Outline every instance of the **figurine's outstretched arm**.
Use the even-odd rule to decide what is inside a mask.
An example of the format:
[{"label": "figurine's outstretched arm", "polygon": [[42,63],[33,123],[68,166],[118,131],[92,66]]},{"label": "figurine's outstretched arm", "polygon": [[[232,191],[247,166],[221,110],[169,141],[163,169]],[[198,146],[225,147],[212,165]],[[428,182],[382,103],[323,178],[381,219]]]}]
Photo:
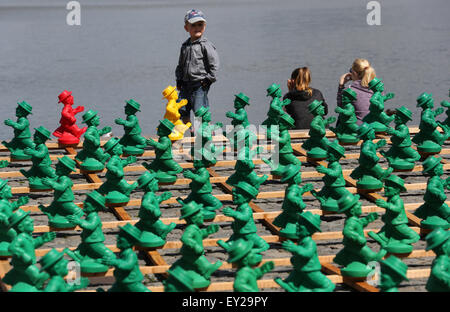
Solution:
[{"label": "figurine's outstretched arm", "polygon": [[345,225],[343,231],[343,236],[353,241],[359,245],[361,245],[365,244],[366,240],[364,236],[363,235],[361,236],[357,231],[354,225]]},{"label": "figurine's outstretched arm", "polygon": [[374,212],[373,213],[369,213],[366,217],[360,219],[363,225],[363,227],[365,227],[369,224],[374,221],[378,218],[378,214]]},{"label": "figurine's outstretched arm", "polygon": [[120,258],[116,259],[116,262],[114,266],[115,267],[119,269],[127,271],[131,271],[134,267],[136,258],[136,256],[133,251],[133,253],[127,253],[124,258]]},{"label": "figurine's outstretched arm", "polygon": [[138,120],[136,116],[134,115],[128,115],[126,121],[125,119],[123,125],[126,127],[133,127],[137,124]]},{"label": "figurine's outstretched arm", "polygon": [[448,265],[447,261],[444,261],[442,257],[439,259],[437,259],[431,269],[431,273],[433,276],[435,278],[441,282],[449,288],[450,288],[450,274],[448,269]]},{"label": "figurine's outstretched arm", "polygon": [[252,210],[251,209],[248,205],[249,204],[244,204],[247,206],[241,211],[235,211],[233,218],[238,220],[241,221],[247,221],[251,219],[249,218],[253,218]]},{"label": "figurine's outstretched arm", "polygon": [[88,230],[93,230],[100,226],[101,222],[101,221],[100,217],[96,214],[90,213],[86,219],[80,219],[80,222],[77,224],[82,228]]},{"label": "figurine's outstretched arm", "polygon": [[76,120],[73,115],[74,115],[74,111],[70,105],[65,105],[61,113],[62,117],[65,119],[69,120],[71,122],[75,122]]},{"label": "figurine's outstretched arm", "polygon": [[176,102],[177,108],[178,109],[188,104],[188,103],[187,99],[182,99],[182,100],[177,103]]},{"label": "figurine's outstretched arm", "polygon": [[19,130],[23,130],[27,127],[29,126],[29,121],[25,118],[21,118],[16,122],[12,121],[11,126],[15,129]]},{"label": "figurine's outstretched arm", "polygon": [[71,182],[70,178],[65,177],[67,178],[62,177],[61,179],[61,183],[56,182],[55,180],[47,179],[46,179],[45,183],[51,186],[54,190],[58,191],[62,191],[61,192],[71,187],[72,187],[73,183]]},{"label": "figurine's outstretched arm", "polygon": [[48,154],[48,150],[45,144],[40,144],[35,148],[37,149],[33,150],[32,155],[37,158],[43,158]]},{"label": "figurine's outstretched arm", "polygon": [[32,260],[31,256],[28,255],[23,248],[22,245],[23,240],[20,238],[18,239],[16,239],[10,244],[9,249],[10,253],[15,256],[21,259],[22,259],[23,262],[28,264],[29,262],[31,265]]}]

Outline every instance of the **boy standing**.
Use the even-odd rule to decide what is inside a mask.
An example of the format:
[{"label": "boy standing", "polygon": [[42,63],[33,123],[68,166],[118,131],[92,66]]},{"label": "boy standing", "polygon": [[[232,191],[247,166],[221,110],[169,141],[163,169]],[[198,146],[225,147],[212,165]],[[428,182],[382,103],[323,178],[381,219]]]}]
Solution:
[{"label": "boy standing", "polygon": [[183,123],[190,122],[190,110],[196,111],[202,106],[209,107],[209,104],[207,95],[211,84],[216,81],[216,74],[219,67],[219,58],[215,47],[203,34],[206,28],[206,22],[204,14],[200,10],[191,9],[186,14],[184,19],[185,23],[184,28],[191,36],[183,43],[181,47],[178,65],[175,72],[176,76],[177,89],[180,90],[180,99],[188,99],[188,104],[179,110]]}]

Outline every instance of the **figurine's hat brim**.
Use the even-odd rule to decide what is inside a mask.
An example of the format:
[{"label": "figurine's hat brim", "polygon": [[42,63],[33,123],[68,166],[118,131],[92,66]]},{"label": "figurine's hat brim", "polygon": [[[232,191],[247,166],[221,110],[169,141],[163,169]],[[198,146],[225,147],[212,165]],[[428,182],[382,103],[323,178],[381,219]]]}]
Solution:
[{"label": "figurine's hat brim", "polygon": [[426,173],[432,170],[433,169],[441,162],[442,158],[442,157],[429,156],[423,163],[423,172]]},{"label": "figurine's hat brim", "polygon": [[229,257],[227,261],[228,263],[232,263],[237,261],[241,259],[247,255],[252,250],[253,246],[253,242],[248,240],[240,239],[239,239],[234,242],[233,242],[229,251],[228,250],[229,256]]},{"label": "figurine's hat brim", "polygon": [[290,164],[284,168],[281,180],[279,181],[284,182],[285,182],[289,180],[299,174],[301,174],[301,166],[298,164]]},{"label": "figurine's hat brim", "polygon": [[364,122],[359,127],[357,131],[358,138],[360,138],[367,134],[369,131],[373,129],[369,124]]},{"label": "figurine's hat brim", "polygon": [[113,148],[118,144],[119,144],[119,139],[115,137],[113,137],[104,144],[104,150],[107,151],[111,150]]},{"label": "figurine's hat brim", "polygon": [[183,205],[181,209],[181,216],[178,218],[181,220],[193,215],[201,211],[203,204],[197,204],[196,202],[192,201],[188,203]]},{"label": "figurine's hat brim", "polygon": [[65,166],[72,171],[75,171],[76,165],[75,161],[71,159],[65,155],[57,160]]},{"label": "figurine's hat brim", "polygon": [[338,201],[339,212],[343,212],[353,207],[359,200],[360,197],[357,193],[356,195],[348,194],[347,196],[343,197],[340,199]]},{"label": "figurine's hat brim", "polygon": [[169,97],[176,89],[176,87],[174,86],[169,85],[167,88],[162,91],[163,98],[162,99]]},{"label": "figurine's hat brim", "polygon": [[106,201],[105,197],[98,192],[99,191],[94,190],[93,191],[87,194],[87,198],[89,198],[96,202],[98,205],[104,208],[105,206]]},{"label": "figurine's hat brim", "polygon": [[41,269],[39,270],[43,271],[50,267],[54,265],[60,260],[64,257],[64,253],[60,252],[53,248],[42,257],[39,261],[40,265],[41,263]]},{"label": "figurine's hat brim", "polygon": [[128,237],[134,240],[134,242],[138,242],[140,241],[141,231],[136,227],[129,223],[128,223],[123,226],[119,226],[120,233],[126,234]]},{"label": "figurine's hat brim", "polygon": [[309,112],[311,112],[311,113],[315,111],[318,107],[322,105],[323,101],[314,100],[314,101],[309,104],[308,107]]},{"label": "figurine's hat brim", "polygon": [[425,92],[418,97],[416,101],[417,101],[417,107],[420,107],[429,102],[433,100],[432,98],[432,94],[431,93],[429,94]]},{"label": "figurine's hat brim", "polygon": [[279,88],[280,90],[280,85],[275,83],[274,83],[266,90],[267,92],[267,96],[269,96],[276,92]]},{"label": "figurine's hat brim", "polygon": [[194,291],[193,284],[193,280],[191,276],[180,266],[176,266],[172,269],[168,270],[168,274],[174,278],[184,286],[190,290],[188,291]]},{"label": "figurine's hat brim", "polygon": [[280,122],[282,122],[291,127],[294,127],[295,125],[295,120],[290,116],[286,113],[285,113],[280,116]]},{"label": "figurine's hat brim", "polygon": [[163,128],[167,128],[165,129],[172,131],[175,126],[174,125],[171,121],[165,118],[165,119],[158,121],[160,122],[159,127],[163,126]]},{"label": "figurine's hat brim", "polygon": [[373,88],[381,82],[382,80],[376,77],[374,78],[369,82],[368,86],[371,90]]},{"label": "figurine's hat brim", "polygon": [[48,139],[52,138],[51,137],[51,134],[49,130],[42,126],[41,126],[37,128],[34,128],[34,130]]},{"label": "figurine's hat brim", "polygon": [[317,230],[317,231],[321,232],[320,223],[321,223],[320,216],[316,214],[311,213],[310,211],[307,211],[300,214],[299,217],[304,223],[305,221],[307,225],[311,226]]},{"label": "figurine's hat brim", "polygon": [[126,101],[126,105],[133,107],[135,110],[140,111],[140,104],[133,99],[129,99],[131,100]]},{"label": "figurine's hat brim", "polygon": [[345,148],[341,145],[335,140],[336,141],[332,141],[328,146],[328,150],[331,152],[334,152],[340,155],[344,158],[346,157],[345,154]]},{"label": "figurine's hat brim", "polygon": [[64,90],[58,97],[59,101],[57,102],[60,103],[67,99],[70,95],[71,97],[72,92],[70,91]]},{"label": "figurine's hat brim", "polygon": [[385,184],[390,184],[394,186],[395,187],[399,187],[402,192],[405,192],[406,190],[405,186],[404,185],[404,180],[396,175],[391,174],[388,178],[385,179]]},{"label": "figurine's hat brim", "polygon": [[91,109],[89,111],[85,113],[82,117],[83,120],[82,123],[86,123],[90,120],[96,116],[97,116],[98,112]]},{"label": "figurine's hat brim", "polygon": [[9,218],[9,227],[12,227],[18,224],[28,216],[29,216],[30,212],[28,211],[25,212],[24,210],[20,209],[17,210],[17,211],[12,214]]},{"label": "figurine's hat brim", "polygon": [[392,255],[387,258],[383,260],[380,260],[380,262],[381,266],[385,266],[389,268],[392,271],[396,273],[403,278],[403,279],[408,280],[407,275],[407,269],[408,269],[407,265],[400,260],[400,259],[393,255]]},{"label": "figurine's hat brim", "polygon": [[439,246],[444,243],[448,240],[450,236],[450,232],[442,229],[443,228],[437,228],[427,235],[425,239],[426,239],[427,245],[426,249],[427,251]]},{"label": "figurine's hat brim", "polygon": [[350,100],[355,100],[357,99],[357,95],[355,91],[353,89],[349,88],[348,88],[344,90],[343,91],[343,95],[345,95],[352,99]]},{"label": "figurine's hat brim", "polygon": [[411,121],[412,119],[412,112],[407,108],[403,106],[400,107],[396,109],[396,114],[399,115],[399,114],[405,117],[409,120]]},{"label": "figurine's hat brim", "polygon": [[240,181],[234,186],[239,190],[244,191],[245,193],[251,196],[251,198],[255,199],[257,197],[258,193],[258,189],[255,188],[255,187],[244,181]]},{"label": "figurine's hat brim", "polygon": [[19,106],[30,114],[32,114],[32,106],[27,103],[26,101],[22,101],[17,103],[18,105]]},{"label": "figurine's hat brim", "polygon": [[151,173],[149,171],[145,171],[137,180],[138,184],[138,188],[142,188],[144,187],[154,180],[157,174]]},{"label": "figurine's hat brim", "polygon": [[195,117],[199,118],[205,115],[209,110],[210,109],[204,106],[201,106],[199,109],[194,112]]},{"label": "figurine's hat brim", "polygon": [[249,97],[245,95],[245,94],[241,92],[242,93],[240,93],[234,96],[243,103],[247,105],[250,105],[249,101]]}]

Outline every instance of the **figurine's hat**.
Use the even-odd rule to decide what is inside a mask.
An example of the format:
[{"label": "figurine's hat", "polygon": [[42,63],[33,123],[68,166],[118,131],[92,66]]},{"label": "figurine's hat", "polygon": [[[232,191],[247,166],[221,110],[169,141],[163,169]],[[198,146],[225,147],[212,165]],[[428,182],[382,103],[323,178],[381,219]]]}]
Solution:
[{"label": "figurine's hat", "polygon": [[64,102],[70,95],[71,97],[72,92],[70,91],[65,90],[59,95],[58,96],[59,100],[58,103]]},{"label": "figurine's hat", "polygon": [[347,195],[339,199],[338,202],[339,212],[343,212],[353,207],[358,201],[360,197],[357,193],[356,195],[351,194],[347,194]]},{"label": "figurine's hat", "polygon": [[17,106],[19,106],[30,114],[32,114],[32,106],[25,101],[24,101],[16,103],[19,105]]},{"label": "figurine's hat", "polygon": [[162,91],[163,99],[169,97],[176,89],[176,87],[174,86],[169,85],[168,87],[167,87]]},{"label": "figurine's hat", "polygon": [[349,98],[353,101],[357,99],[357,95],[356,93],[353,89],[349,88],[346,88],[348,89],[343,90],[343,95],[347,96]]},{"label": "figurine's hat", "polygon": [[119,234],[124,234],[130,238],[135,242],[139,242],[140,241],[141,231],[136,227],[129,223],[128,223],[123,226],[119,226]]},{"label": "figurine's hat", "polygon": [[311,112],[311,113],[315,111],[318,107],[322,105],[323,101],[314,100],[314,101],[309,104],[308,107],[309,112]]},{"label": "figurine's hat", "polygon": [[51,138],[51,134],[49,130],[42,126],[41,126],[37,128],[34,128],[34,130],[48,139],[49,139]]},{"label": "figurine's hat", "polygon": [[449,102],[445,100],[444,100],[440,103],[441,105],[441,106],[449,108],[447,107],[450,107],[450,102]]},{"label": "figurine's hat", "polygon": [[400,188],[403,193],[404,191],[405,193],[406,189],[404,185],[404,180],[396,175],[391,174],[388,178],[385,179],[385,184],[392,185],[395,187],[399,187]]},{"label": "figurine's hat", "polygon": [[295,125],[295,120],[290,116],[286,113],[285,113],[280,116],[280,122],[283,122],[287,125],[291,127],[294,127]]},{"label": "figurine's hat", "polygon": [[204,106],[201,106],[199,109],[194,112],[195,117],[198,117],[199,118],[205,115],[209,110],[209,108]]},{"label": "figurine's hat", "polygon": [[64,257],[64,253],[58,251],[54,248],[53,248],[42,257],[39,261],[40,265],[41,263],[41,269],[39,270],[43,271],[50,267],[51,267],[57,263],[58,261]]},{"label": "figurine's hat", "polygon": [[434,216],[429,216],[424,220],[421,221],[421,225],[423,228],[432,229],[441,228],[445,230],[448,230],[446,229],[450,228],[450,223],[445,220],[442,218],[436,215]]},{"label": "figurine's hat", "polygon": [[448,240],[450,236],[450,232],[445,230],[441,228],[437,228],[427,235],[425,239],[426,239],[427,245],[426,249],[427,251],[439,246],[444,243]]},{"label": "figurine's hat", "polygon": [[151,173],[149,171],[145,171],[137,180],[139,189],[144,187],[154,180],[157,174]]},{"label": "figurine's hat", "polygon": [[104,144],[104,150],[107,151],[111,150],[113,148],[118,144],[120,140],[116,137],[113,137]]},{"label": "figurine's hat", "polygon": [[443,157],[439,157],[429,156],[423,163],[423,172],[425,173],[430,171],[434,168],[441,162],[442,158]]},{"label": "figurine's hat", "polygon": [[72,171],[75,171],[76,165],[75,161],[74,160],[70,158],[65,155],[64,156],[58,159],[58,161],[64,165],[69,169]]},{"label": "figurine's hat", "polygon": [[140,104],[133,99],[129,99],[131,100],[126,101],[126,105],[128,105],[134,108],[135,110],[140,111]]},{"label": "figurine's hat", "polygon": [[189,203],[183,205],[181,209],[181,216],[179,217],[180,221],[182,219],[184,219],[201,211],[203,204],[198,204],[194,201],[190,201]]},{"label": "figurine's hat", "polygon": [[81,122],[86,123],[98,114],[98,112],[91,109],[85,113],[82,117],[83,121]]},{"label": "figurine's hat", "polygon": [[417,99],[417,107],[421,107],[425,104],[427,104],[432,101],[433,101],[431,92],[430,94],[423,92]]},{"label": "figurine's hat", "polygon": [[409,109],[404,106],[402,106],[396,109],[396,113],[397,115],[400,114],[405,117],[409,120],[412,120],[412,113]]},{"label": "figurine's hat", "polygon": [[93,191],[87,194],[87,198],[89,198],[91,199],[99,205],[99,206],[104,207],[105,207],[105,203],[106,201],[105,197],[101,195],[98,191],[94,190]]},{"label": "figurine's hat", "polygon": [[25,211],[21,209],[17,209],[9,218],[9,226],[12,227],[18,224],[30,214],[30,212],[29,211],[25,212]]},{"label": "figurine's hat", "polygon": [[288,164],[284,169],[282,175],[281,182],[285,182],[289,180],[298,174],[301,174],[301,165],[297,164]]},{"label": "figurine's hat", "polygon": [[320,223],[321,223],[320,216],[316,214],[311,213],[310,211],[307,211],[300,214],[299,217],[301,221],[307,223],[305,224],[311,226],[314,228],[318,231],[321,232]]},{"label": "figurine's hat", "polygon": [[0,180],[0,192],[7,184],[8,180],[7,179],[5,180]]},{"label": "figurine's hat", "polygon": [[267,89],[267,96],[269,96],[276,92],[279,88],[280,90],[280,85],[275,83],[274,83],[268,88]]},{"label": "figurine's hat", "polygon": [[168,270],[169,275],[176,279],[176,280],[182,284],[192,292],[196,289],[193,288],[193,280],[191,276],[180,266],[176,266],[172,269]]},{"label": "figurine's hat", "polygon": [[369,131],[373,129],[368,123],[364,122],[359,127],[357,131],[358,137],[360,138],[366,135]]},{"label": "figurine's hat", "polygon": [[171,131],[173,130],[174,126],[174,124],[169,120],[165,118],[165,119],[158,121],[160,122],[159,126],[162,126],[167,129]]},{"label": "figurine's hat", "polygon": [[341,145],[339,144],[337,140],[334,141],[333,141],[328,145],[328,149],[329,151],[338,153],[340,155],[345,158],[345,148]]},{"label": "figurine's hat", "polygon": [[405,263],[403,263],[400,259],[393,255],[392,255],[387,258],[383,260],[380,260],[381,267],[382,266],[388,267],[392,271],[402,277],[403,279],[408,280],[406,273],[407,273],[408,267]]},{"label": "figurine's hat", "polygon": [[258,189],[255,188],[255,187],[244,181],[240,181],[234,186],[238,189],[243,191],[249,195],[254,199],[258,194]]},{"label": "figurine's hat", "polygon": [[229,253],[229,257],[227,261],[229,263],[233,263],[241,259],[247,255],[251,251],[253,246],[253,242],[249,240],[239,239],[232,243],[232,244],[228,252]]},{"label": "figurine's hat", "polygon": [[376,77],[374,78],[369,82],[368,86],[371,90],[372,89],[382,81],[382,80]]},{"label": "figurine's hat", "polygon": [[245,105],[250,105],[249,101],[249,97],[245,95],[245,94],[241,92],[242,93],[240,93],[236,95],[235,96],[237,100]]}]

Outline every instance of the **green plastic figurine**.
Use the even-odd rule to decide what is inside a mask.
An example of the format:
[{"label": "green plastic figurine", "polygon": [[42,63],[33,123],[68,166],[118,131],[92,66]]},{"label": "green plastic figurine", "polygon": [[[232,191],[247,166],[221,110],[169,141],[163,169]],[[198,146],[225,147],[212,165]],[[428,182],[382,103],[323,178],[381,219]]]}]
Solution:
[{"label": "green plastic figurine", "polygon": [[246,146],[239,148],[233,174],[226,180],[226,183],[232,186],[236,186],[239,181],[244,181],[253,186],[257,189],[259,189],[260,185],[265,182],[269,177],[265,174],[262,176],[258,176],[254,170],[255,169],[255,165],[252,159],[260,151],[258,148],[250,149]]},{"label": "green plastic figurine", "polygon": [[256,281],[264,276],[263,275],[274,269],[274,261],[269,261],[256,268],[252,268],[255,266],[261,261],[253,249],[253,243],[254,242],[242,239],[238,239],[232,243],[230,247],[227,251],[229,255],[227,262],[236,265],[237,270],[233,286],[234,292],[260,292]]},{"label": "green plastic figurine", "polygon": [[378,233],[371,231],[367,234],[374,239],[389,253],[402,255],[411,253],[413,249],[412,244],[418,241],[421,237],[417,233],[408,226],[408,220],[404,206],[404,204],[399,194],[406,191],[403,179],[395,175],[390,175],[385,181],[385,195],[387,198],[387,202],[382,199],[377,199],[375,203],[378,206],[387,210],[381,219],[384,223],[384,225]]},{"label": "green plastic figurine", "polygon": [[374,92],[370,100],[369,113],[363,118],[363,122],[365,122],[371,125],[375,132],[385,132],[390,122],[394,121],[394,116],[388,116],[384,111],[384,101],[394,98],[394,93],[389,93],[385,95],[381,94],[384,90],[384,85],[381,79],[376,77],[369,82],[369,88]]},{"label": "green plastic figurine", "polygon": [[104,148],[111,156],[106,166],[107,171],[105,175],[106,180],[98,189],[99,193],[106,196],[106,206],[119,206],[124,205],[129,202],[131,192],[138,186],[137,181],[130,185],[124,178],[124,172],[123,168],[128,165],[136,162],[136,156],[129,156],[125,159],[121,159],[120,156],[122,154],[123,150],[118,138],[113,137],[109,141],[105,143]]},{"label": "green plastic figurine", "polygon": [[74,158],[80,162],[80,169],[86,172],[98,172],[102,171],[105,167],[105,162],[109,159],[110,155],[104,152],[100,145],[100,137],[110,132],[111,132],[111,127],[105,127],[101,129],[97,129],[100,123],[100,119],[97,112],[91,109],[82,116],[84,124],[85,123],[89,126],[84,134],[84,138],[83,147]]},{"label": "green plastic figurine", "polygon": [[421,226],[427,229],[434,229],[438,227],[445,229],[450,228],[450,207],[445,203],[447,196],[445,193],[445,188],[450,189],[450,178],[442,179],[440,177],[443,173],[443,166],[441,162],[442,158],[438,157],[430,156],[423,163],[423,173],[425,176],[429,176],[425,193],[423,198],[424,202],[413,214],[422,219]]},{"label": "green plastic figurine", "polygon": [[289,240],[282,242],[282,247],[293,254],[290,261],[293,266],[293,270],[290,274],[284,281],[280,278],[276,278],[275,282],[288,292],[332,292],[335,288],[335,286],[328,277],[321,273],[321,265],[319,261],[316,244],[311,236],[317,232],[321,232],[320,225],[321,221],[319,215],[314,215],[308,211],[300,214],[297,231],[298,241],[298,246]]},{"label": "green plastic figurine", "polygon": [[357,118],[355,112],[355,108],[353,102],[357,100],[357,95],[355,91],[349,88],[348,88],[343,91],[342,96],[342,107],[336,107],[335,112],[339,114],[338,122],[336,128],[330,126],[330,130],[336,133],[337,138],[340,145],[356,145],[359,141],[357,134],[358,127],[357,122]]},{"label": "green plastic figurine", "polygon": [[159,126],[157,130],[157,135],[159,136],[158,143],[152,139],[147,140],[148,145],[154,147],[156,156],[150,165],[144,161],[142,164],[145,168],[151,172],[156,173],[157,180],[161,183],[171,183],[176,182],[177,174],[182,172],[183,168],[173,159],[172,152],[172,143],[169,137],[175,125],[167,119],[160,120]]},{"label": "green plastic figurine", "polygon": [[323,101],[314,100],[313,102],[308,105],[308,111],[314,115],[310,125],[309,137],[302,146],[307,152],[307,157],[313,159],[325,159],[327,154],[327,149],[330,142],[325,136],[326,132],[326,127],[330,124],[336,121],[336,117],[332,116],[328,118],[324,119],[325,109],[323,105]]},{"label": "green plastic figurine", "polygon": [[130,155],[139,156],[143,154],[144,150],[147,145],[147,139],[141,135],[141,130],[138,119],[136,115],[137,112],[140,111],[140,104],[131,98],[130,100],[126,101],[125,110],[125,114],[127,115],[126,120],[119,118],[115,119],[115,123],[119,125],[123,125],[124,129],[124,136],[120,139],[120,143],[123,147],[123,151],[126,156]]},{"label": "green plastic figurine", "polygon": [[274,219],[273,224],[276,226],[281,228],[279,235],[291,239],[298,239],[297,226],[300,214],[306,206],[302,198],[303,194],[313,189],[313,184],[309,183],[302,187],[300,187],[301,179],[301,175],[300,166],[296,165],[287,165],[285,168],[281,182],[289,183],[285,190],[285,194],[282,206],[282,212]]},{"label": "green plastic figurine", "polygon": [[360,154],[359,162],[359,166],[353,170],[349,177],[351,177],[358,180],[356,185],[358,189],[372,191],[381,189],[383,186],[383,180],[391,174],[393,170],[391,167],[384,169],[378,164],[379,158],[376,150],[386,145],[386,140],[382,139],[376,143],[372,142],[375,138],[375,131],[369,124],[363,123],[358,130],[358,135],[363,141]]},{"label": "green plastic figurine", "polygon": [[[213,264],[208,261],[204,254],[203,239],[216,232],[220,229],[217,224],[211,224],[207,227],[203,229],[199,228],[203,225],[203,220],[202,205],[192,201],[182,206],[180,220],[185,218],[187,225],[183,234],[182,233],[181,241],[183,244],[180,251],[182,256],[173,264],[169,270],[169,273],[179,266],[189,275],[192,280],[190,287],[196,289],[208,287],[211,283],[210,278],[213,272],[215,272],[222,264],[221,260]],[[187,284],[188,280],[183,279]]]},{"label": "green plastic figurine", "polygon": [[189,185],[191,192],[186,199],[182,200],[181,203],[187,203],[193,201],[198,204],[202,204],[202,208],[203,216],[205,220],[212,220],[216,215],[215,211],[219,209],[223,206],[220,200],[212,195],[212,186],[210,182],[210,175],[208,170],[206,167],[209,162],[204,159],[200,160],[193,160],[195,171],[187,170],[183,171],[183,176],[188,179],[191,179],[192,181]]},{"label": "green plastic figurine", "polygon": [[232,119],[231,123],[234,127],[233,130],[228,133],[224,130],[222,134],[229,139],[230,143],[234,150],[238,150],[238,145],[239,137],[243,137],[247,134],[245,132],[250,124],[248,120],[247,113],[244,106],[250,105],[248,96],[241,92],[235,96],[234,104],[235,112],[230,111],[226,112],[226,117],[230,118]]},{"label": "green plastic figurine", "polygon": [[44,178],[56,179],[57,177],[54,170],[51,166],[51,160],[49,154],[48,149],[45,142],[50,139],[51,135],[49,130],[42,126],[38,127],[40,128],[35,128],[34,139],[35,146],[34,149],[28,147],[24,149],[24,152],[29,155],[31,155],[32,167],[28,170],[20,169],[20,171],[29,181],[29,185],[30,189],[35,190],[51,190],[48,185],[43,183],[42,180]]},{"label": "green plastic figurine", "polygon": [[115,267],[114,273],[115,281],[111,288],[107,292],[151,292],[143,283],[144,276],[140,271],[137,254],[133,251],[133,247],[139,240],[141,232],[129,223],[125,224],[123,227],[119,226],[119,233],[117,236],[117,247],[120,251],[118,258],[114,257],[105,257],[99,260],[102,264]]},{"label": "green plastic figurine", "polygon": [[431,292],[450,292],[450,232],[439,228],[438,228],[426,236],[427,245],[426,250],[433,250],[437,257],[433,260],[431,267],[431,272],[426,285],[426,289]]},{"label": "green plastic figurine", "polygon": [[327,167],[320,165],[316,167],[317,172],[325,174],[322,179],[324,184],[323,188],[318,192],[314,190],[311,191],[312,195],[320,201],[320,206],[323,211],[332,212],[338,212],[339,208],[338,203],[339,199],[352,193],[345,188],[346,183],[342,172],[342,168],[339,162],[340,158],[345,157],[345,148],[342,146],[335,140],[328,145],[327,156]]},{"label": "green plastic figurine", "polygon": [[287,114],[283,111],[283,107],[291,103],[291,99],[285,99],[283,102],[280,98],[282,97],[282,91],[279,84],[273,83],[267,90],[267,96],[271,96],[272,100],[270,104],[269,110],[267,114],[267,119],[261,124],[267,128],[267,137],[270,138],[271,136],[271,126],[278,126],[279,122],[280,115]]},{"label": "green plastic figurine", "polygon": [[195,290],[193,287],[193,278],[189,274],[189,273],[179,266],[175,267],[175,268],[168,270],[168,278],[163,281],[164,289],[165,292],[194,292]]},{"label": "green plastic figurine", "polygon": [[384,260],[379,260],[381,270],[380,279],[380,290],[383,292],[398,292],[398,285],[403,281],[408,281],[407,274],[408,266],[395,256],[392,255]]},{"label": "green plastic figurine", "polygon": [[277,176],[281,176],[284,170],[285,166],[292,164],[296,164],[301,165],[300,160],[294,155],[293,150],[291,144],[291,138],[289,133],[289,129],[293,128],[295,123],[293,119],[287,114],[282,114],[279,120],[279,133],[273,129],[272,128],[271,137],[275,142],[275,146],[274,150],[270,159],[262,159],[266,164],[270,166],[271,170],[271,174]]},{"label": "green plastic figurine", "polygon": [[[440,152],[442,148],[442,145],[450,135],[445,126],[435,120],[435,117],[442,113],[445,110],[441,107],[433,111],[434,101],[431,94],[424,92],[417,99],[417,107],[422,107],[421,120],[419,126],[419,132],[413,137],[412,141],[417,144],[417,151],[425,158],[429,155],[436,154]],[[439,125],[445,131],[442,135],[437,128]]]},{"label": "green plastic figurine", "polygon": [[11,187],[7,184],[8,180],[0,180],[0,259],[3,258],[10,257],[9,247],[11,243],[17,235],[16,231],[10,227],[9,221],[9,217],[21,206],[26,204],[29,200],[28,196],[21,196],[17,201],[13,202],[8,201],[12,198]]},{"label": "green plastic figurine", "polygon": [[377,219],[378,217],[377,213],[369,213],[365,218],[359,218],[362,212],[359,200],[359,195],[349,195],[338,200],[340,212],[344,213],[346,218],[343,230],[343,242],[344,248],[340,250],[333,260],[337,264],[344,266],[341,270],[342,276],[357,278],[364,278],[373,271],[367,264],[372,261],[378,261],[386,255],[387,251],[381,248],[378,253],[371,250],[367,245],[367,241],[364,235],[364,228],[369,224]]},{"label": "green plastic figurine", "polygon": [[3,282],[12,286],[10,291],[15,292],[34,292],[38,291],[42,288],[43,284],[50,276],[46,273],[40,271],[36,264],[35,250],[44,244],[53,240],[56,236],[56,232],[47,232],[40,236],[35,238],[33,237],[34,225],[34,220],[30,217],[28,212],[19,209],[11,215],[9,219],[9,226],[15,230],[17,235],[11,243],[9,247],[9,251],[12,255],[11,263],[12,269],[3,277]]},{"label": "green plastic figurine", "polygon": [[155,194],[159,189],[157,180],[155,174],[144,172],[138,179],[138,188],[144,191],[138,216],[140,220],[134,225],[141,231],[141,235],[139,241],[135,246],[149,248],[154,248],[163,246],[166,242],[166,236],[176,227],[176,223],[172,222],[169,224],[164,224],[160,219],[161,215],[160,206],[160,202],[167,200],[172,196],[171,192],[165,192],[159,196]]},{"label": "green plastic figurine", "polygon": [[236,210],[230,207],[223,208],[223,214],[234,219],[231,226],[233,231],[233,233],[226,243],[220,239],[217,243],[226,250],[229,250],[231,243],[241,238],[245,240],[253,241],[253,251],[261,258],[263,256],[258,254],[269,249],[269,244],[257,234],[257,228],[254,221],[253,212],[249,204],[249,202],[257,197],[258,190],[244,181],[240,181],[232,190],[233,204],[237,205]]},{"label": "green plastic figurine", "polygon": [[72,228],[76,226],[66,218],[70,215],[74,215],[80,217],[84,215],[84,211],[73,202],[75,198],[72,189],[73,183],[69,176],[71,172],[75,171],[75,161],[64,155],[63,157],[59,158],[56,167],[56,173],[58,177],[56,181],[48,178],[43,178],[42,182],[54,189],[54,198],[51,204],[47,207],[39,205],[39,209],[47,215],[49,219],[49,226],[60,229]]},{"label": "green plastic figurine", "polygon": [[67,267],[69,262],[64,258],[64,253],[60,252],[53,248],[39,260],[41,267],[41,271],[47,272],[50,278],[44,289],[45,292],[71,292],[85,288],[89,285],[89,279],[85,277],[81,277],[79,283],[74,283],[70,284],[65,281],[65,276],[69,273]]},{"label": "green plastic figurine", "polygon": [[392,146],[387,152],[381,151],[380,152],[388,161],[390,167],[394,168],[394,171],[411,171],[415,165],[415,161],[420,160],[420,155],[416,150],[411,147],[411,142],[409,129],[405,124],[412,119],[412,112],[407,108],[403,106],[396,109],[395,120],[394,118],[395,128],[387,127],[386,131],[391,137]]},{"label": "green plastic figurine", "polygon": [[[442,123],[447,129],[447,133],[450,128],[450,102],[444,100],[440,102],[441,106],[446,108],[446,110],[445,112],[447,116],[443,123]],[[449,90],[449,98],[450,96],[450,88]]]},{"label": "green plastic figurine", "polygon": [[222,153],[225,148],[225,145],[221,151],[217,150],[215,145],[213,144],[213,140],[212,135],[215,130],[223,127],[223,124],[219,122],[213,125],[210,125],[211,119],[211,114],[208,107],[201,106],[195,113],[195,117],[200,119],[201,121],[200,125],[197,130],[194,145],[191,150],[191,155],[194,160],[198,160],[203,162],[204,166],[208,167],[217,164],[216,156],[221,153]]},{"label": "green plastic figurine", "polygon": [[81,234],[81,242],[75,251],[68,250],[64,251],[73,259],[80,263],[81,273],[99,273],[108,271],[108,267],[98,262],[97,259],[100,259],[104,257],[113,257],[114,253],[104,245],[105,238],[102,229],[102,223],[97,211],[105,210],[105,197],[103,196],[95,190],[87,194],[86,198],[83,204],[83,210],[86,214],[86,218],[82,219],[78,216],[74,215],[67,216],[67,219],[73,224],[80,226],[83,230]]},{"label": "green plastic figurine", "polygon": [[24,152],[26,148],[34,149],[35,144],[31,138],[31,133],[29,128],[29,124],[28,115],[32,113],[32,107],[27,102],[23,101],[17,103],[16,113],[17,121],[15,122],[10,119],[5,119],[4,124],[13,128],[14,130],[14,138],[10,142],[2,141],[2,143],[11,153],[11,160],[30,160],[32,156]]}]

